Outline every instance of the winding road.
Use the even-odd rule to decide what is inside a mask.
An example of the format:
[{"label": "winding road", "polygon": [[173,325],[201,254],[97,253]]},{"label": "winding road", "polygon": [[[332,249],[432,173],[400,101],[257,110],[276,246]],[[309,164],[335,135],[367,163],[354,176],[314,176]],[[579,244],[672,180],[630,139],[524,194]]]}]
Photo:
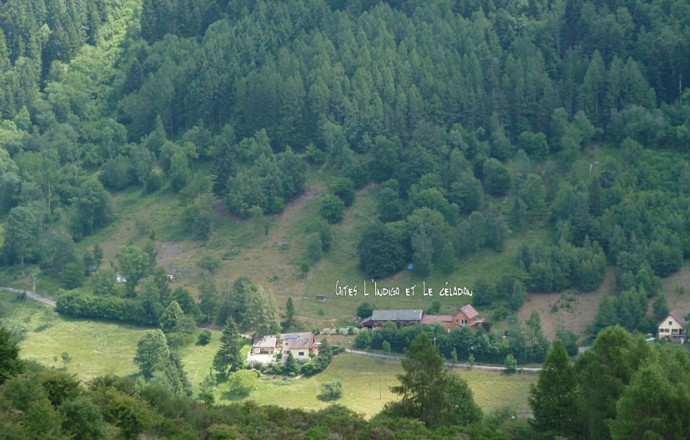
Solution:
[{"label": "winding road", "polygon": [[4,291],[21,294],[25,294],[29,298],[41,303],[54,307],[56,306],[56,301],[52,299],[43,296],[31,291],[27,290],[17,289],[5,287],[0,287],[0,291]]},{"label": "winding road", "polygon": [[[445,364],[448,368],[470,370],[474,369],[479,370],[499,372],[505,372],[505,367],[488,365],[481,365],[475,364],[471,366],[469,363],[456,363],[446,362]],[[373,358],[395,362],[399,362],[403,355],[387,355],[356,350],[345,349],[345,353],[350,353],[354,355]],[[538,374],[541,370],[541,368],[529,367],[519,367],[518,371],[529,374]]]}]

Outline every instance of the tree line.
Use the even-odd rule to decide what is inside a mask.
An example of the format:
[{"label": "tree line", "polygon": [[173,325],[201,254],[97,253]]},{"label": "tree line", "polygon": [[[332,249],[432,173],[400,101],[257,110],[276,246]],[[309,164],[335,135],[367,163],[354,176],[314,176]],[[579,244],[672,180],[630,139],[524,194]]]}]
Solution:
[{"label": "tree line", "polygon": [[[433,340],[440,354],[449,361],[503,363],[507,356],[511,356],[520,363],[543,362],[550,343],[543,334],[539,314],[533,313],[523,326],[516,317],[512,317],[508,328],[504,333],[488,332],[481,328],[458,327],[448,331],[441,325],[416,325],[398,328],[392,323],[387,323],[381,328],[370,330],[364,329],[355,337],[355,347],[366,348],[402,353],[409,348],[411,341],[423,334]],[[557,336],[567,342],[570,350],[577,352],[576,336],[566,329],[561,328]]]}]

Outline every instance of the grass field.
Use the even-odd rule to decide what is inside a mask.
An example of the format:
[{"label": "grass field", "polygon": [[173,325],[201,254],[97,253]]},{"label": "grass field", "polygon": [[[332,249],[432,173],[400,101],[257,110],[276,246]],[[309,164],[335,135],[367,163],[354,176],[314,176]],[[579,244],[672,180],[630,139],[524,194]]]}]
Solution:
[{"label": "grass field", "polygon": [[[342,354],[335,357],[330,366],[322,373],[311,378],[289,379],[264,377],[260,379],[255,389],[248,398],[260,404],[272,404],[290,408],[321,409],[335,402],[323,402],[315,397],[321,392],[321,384],[339,379],[344,383],[343,397],[336,402],[368,417],[372,416],[379,412],[387,402],[399,398],[390,392],[390,387],[399,384],[395,376],[403,371],[399,363],[390,362],[360,357],[348,354]],[[454,371],[466,380],[473,392],[475,401],[487,413],[501,407],[509,407],[518,412],[529,411],[527,400],[529,385],[536,382],[538,376],[530,375],[508,375],[474,370],[476,371]],[[222,396],[222,385],[216,397]]]},{"label": "grass field", "polygon": [[687,315],[690,311],[690,266],[686,264],[677,272],[662,280],[663,290],[670,310],[679,312],[683,316]]},{"label": "grass field", "polygon": [[[137,374],[137,366],[132,362],[138,341],[148,329],[120,324],[60,318],[51,308],[38,305],[30,301],[16,301],[16,295],[0,292],[0,304],[5,318],[22,324],[28,329],[27,335],[20,345],[22,357],[39,363],[49,368],[64,369],[60,356],[67,351],[72,359],[65,369],[84,381],[106,374],[125,376]],[[344,381],[344,396],[337,402],[367,416],[371,416],[379,412],[385,403],[396,398],[388,389],[397,383],[395,375],[403,371],[398,363],[341,354],[335,358],[326,371],[312,378],[284,379],[261,378],[249,398],[260,404],[273,404],[293,408],[318,409],[331,404],[317,399],[322,384],[337,379]],[[522,375],[509,376],[498,373],[474,371],[458,371],[460,375],[467,380],[479,405],[487,412],[502,406],[508,406],[518,411],[527,411],[527,395],[530,384],[536,381],[536,376]],[[214,330],[211,344],[203,347],[192,345],[183,348],[180,353],[188,378],[196,392],[200,383],[209,372],[212,359],[219,347],[220,332]],[[221,383],[216,397],[221,400],[224,389]],[[332,337],[339,344],[341,339],[348,337]]]},{"label": "grass field", "polygon": [[[13,294],[0,292],[0,304],[4,312],[3,317],[22,324],[28,331],[25,338],[20,345],[20,356],[25,359],[35,361],[47,367],[64,368],[60,357],[63,352],[68,352],[72,360],[67,366],[67,371],[75,374],[82,380],[87,381],[95,377],[107,374],[115,374],[121,376],[137,374],[138,370],[133,361],[138,341],[148,329],[140,327],[107,322],[62,318],[50,308],[38,305],[31,301],[17,302]],[[219,347],[220,332],[212,330],[213,336],[210,344],[204,347],[193,345],[183,348],[180,354],[189,379],[195,390],[201,381],[208,373],[212,359]],[[59,361],[53,360],[56,355]]]}]

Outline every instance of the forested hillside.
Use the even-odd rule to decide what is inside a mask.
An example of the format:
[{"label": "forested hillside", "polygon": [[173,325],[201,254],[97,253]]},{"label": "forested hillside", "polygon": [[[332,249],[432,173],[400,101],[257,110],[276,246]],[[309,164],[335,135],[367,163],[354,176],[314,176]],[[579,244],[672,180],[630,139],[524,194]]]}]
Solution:
[{"label": "forested hillside", "polygon": [[[378,0],[0,0],[0,286],[30,287],[57,299],[57,312],[66,316],[117,321],[146,326],[133,359],[139,370],[136,381],[108,376],[83,384],[67,373],[72,355],[64,347],[61,371],[48,370],[18,357],[18,342],[66,321],[48,312],[31,325],[4,300],[0,313],[0,430],[7,438],[467,438],[684,438],[688,430],[687,349],[648,342],[627,332],[651,332],[668,313],[669,278],[677,280],[675,298],[684,294],[690,246],[690,6],[686,0]],[[340,406],[314,413],[251,404],[214,405],[239,389],[248,397],[259,372],[299,384],[298,374],[316,375],[329,368],[333,353],[324,337],[320,353],[301,366],[290,353],[284,362],[247,366],[244,332],[258,337],[313,328],[313,333],[342,334],[338,342],[361,348],[405,353],[393,392],[401,397],[370,421]],[[371,279],[381,283],[466,283],[473,293],[471,301],[494,325],[493,330],[431,326],[361,330],[354,314],[368,315],[385,300],[337,297],[331,286]],[[510,373],[523,363],[545,361],[545,369],[529,396],[532,413],[516,420],[510,408],[483,415],[462,376],[447,371],[444,361],[503,363]],[[559,341],[550,342],[535,311],[524,325],[525,301],[553,291],[564,298],[551,307],[554,314],[590,291],[602,294],[598,312],[588,313],[589,328],[577,336],[563,327],[554,332]],[[444,314],[468,297],[447,302],[419,296],[384,305]],[[224,327],[211,365],[190,353],[212,340],[212,332],[197,325]],[[190,383],[180,353],[186,350],[195,371],[210,371],[201,383]],[[595,340],[593,350],[570,362],[581,336]],[[339,398],[347,384],[325,382],[321,396]]]},{"label": "forested hillside", "polygon": [[[119,218],[111,199],[119,192],[137,186],[144,195],[157,192],[178,194],[185,239],[208,239],[220,222],[237,221],[217,210],[245,218],[277,214],[306,189],[307,176],[315,170],[328,170],[320,212],[324,220],[309,230],[311,260],[333,251],[331,225],[340,221],[361,188],[373,183],[379,218],[357,229],[358,257],[363,277],[386,278],[413,263],[416,275],[449,274],[483,248],[500,254],[512,235],[538,229],[545,240],[521,244],[512,270],[491,280],[475,280],[478,304],[519,310],[526,292],[597,289],[608,266],[615,266],[617,292],[606,300],[616,311],[602,314],[595,327],[619,323],[631,329],[642,325],[649,299],[661,293],[659,279],[679,270],[690,253],[690,166],[686,159],[690,142],[690,96],[684,87],[690,76],[690,6],[684,1],[553,1],[503,2],[407,1],[351,2],[318,0],[262,1],[139,1],[9,0],[0,4],[0,163],[0,207],[4,221],[2,259],[7,266],[35,264],[65,287],[80,287],[84,273],[100,264],[99,256],[77,243]],[[128,296],[143,295],[132,280],[127,287]]]}]

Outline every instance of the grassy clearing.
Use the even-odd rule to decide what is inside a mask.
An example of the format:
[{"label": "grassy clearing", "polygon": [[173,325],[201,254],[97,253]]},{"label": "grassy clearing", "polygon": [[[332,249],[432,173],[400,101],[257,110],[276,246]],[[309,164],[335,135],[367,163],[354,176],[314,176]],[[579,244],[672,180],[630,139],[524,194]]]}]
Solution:
[{"label": "grassy clearing", "polygon": [[17,301],[15,294],[1,292],[3,317],[22,324],[28,331],[25,338],[20,344],[22,358],[35,361],[49,368],[64,368],[60,357],[63,352],[68,352],[72,360],[67,366],[67,371],[76,374],[81,380],[88,380],[94,377],[106,374],[115,374],[124,376],[136,373],[136,367],[132,362],[138,340],[146,329],[132,327],[111,323],[61,318],[52,308],[29,301]]},{"label": "grassy clearing", "polygon": [[[124,376],[137,374],[137,368],[132,361],[136,351],[137,342],[148,329],[112,323],[60,318],[52,309],[28,301],[18,302],[12,294],[0,293],[0,302],[5,317],[24,324],[30,330],[21,345],[21,354],[23,358],[35,361],[49,368],[64,368],[60,356],[62,352],[68,352],[73,359],[67,366],[67,371],[86,381],[105,374]],[[344,396],[337,402],[369,417],[379,412],[385,403],[396,398],[390,391],[390,387],[397,384],[395,375],[402,372],[400,364],[342,354],[337,357],[325,372],[314,377],[298,379],[262,378],[250,398],[261,404],[273,404],[293,408],[318,409],[331,404],[317,399],[323,383],[338,379],[345,383]],[[536,380],[536,376],[508,376],[500,374],[475,371],[462,371],[457,373],[466,379],[473,390],[477,403],[488,412],[498,407],[508,405],[519,411],[527,410],[528,385]],[[208,373],[212,360],[220,345],[220,331],[214,331],[211,343],[206,346],[191,345],[183,348],[180,353],[188,378],[196,393],[201,382]],[[333,341],[342,345],[351,342],[352,337],[334,335]],[[223,387],[221,383],[216,398],[221,399]],[[246,345],[243,350],[245,354],[250,349]]]},{"label": "grassy clearing", "polygon": [[76,374],[81,380],[89,380],[95,377],[107,374],[115,374],[121,376],[133,375],[138,371],[136,365],[132,362],[136,349],[137,342],[143,333],[141,329],[127,328],[117,324],[77,320],[61,320],[61,322],[39,333],[32,332],[21,344],[22,356],[26,359],[33,360],[47,367],[62,367],[61,363],[54,363],[54,355],[59,357],[62,352],[68,352],[72,358],[72,362],[67,365],[67,371]]},{"label": "grassy clearing", "polygon": [[605,293],[615,293],[615,274],[613,268],[609,268],[601,286],[592,292],[583,293],[569,290],[562,292],[542,294],[529,294],[525,303],[519,312],[519,316],[522,321],[527,320],[533,311],[537,311],[541,319],[543,332],[547,338],[554,339],[558,327],[563,326],[580,335],[585,335],[587,327],[592,321],[596,315],[601,297]]},{"label": "grassy clearing", "polygon": [[[395,376],[403,371],[399,363],[388,362],[345,354],[337,355],[326,371],[312,378],[289,379],[277,378],[262,378],[248,399],[253,400],[260,404],[274,404],[288,408],[321,409],[333,403],[319,401],[316,396],[321,392],[321,384],[339,379],[344,383],[343,397],[335,402],[370,417],[379,412],[387,402],[397,399],[399,397],[390,392],[390,387],[399,384]],[[486,413],[498,408],[507,406],[519,411],[529,411],[527,400],[529,385],[536,382],[538,376],[522,375],[506,375],[499,373],[472,371],[459,371],[454,374],[459,374],[467,381],[473,392],[475,400]],[[217,397],[221,395],[220,390]]]},{"label": "grassy clearing", "polygon": [[[108,322],[68,319],[59,316],[53,309],[28,301],[18,302],[13,294],[0,292],[0,305],[3,311],[3,317],[24,324],[28,330],[27,336],[20,344],[21,356],[26,359],[35,361],[47,367],[63,368],[60,357],[63,352],[68,352],[73,359],[67,366],[67,371],[76,374],[80,379],[87,381],[95,377],[107,374],[123,376],[137,374],[138,370],[133,361],[139,339],[150,329]],[[200,382],[208,373],[213,357],[219,348],[221,332],[212,330],[212,339],[210,344],[206,346],[191,345],[183,348],[180,353],[188,378],[196,391]],[[56,355],[59,361],[53,360]]]},{"label": "grassy clearing", "polygon": [[665,296],[670,310],[679,312],[683,317],[690,312],[690,266],[686,264],[681,269],[681,270],[662,280],[663,290]]}]

